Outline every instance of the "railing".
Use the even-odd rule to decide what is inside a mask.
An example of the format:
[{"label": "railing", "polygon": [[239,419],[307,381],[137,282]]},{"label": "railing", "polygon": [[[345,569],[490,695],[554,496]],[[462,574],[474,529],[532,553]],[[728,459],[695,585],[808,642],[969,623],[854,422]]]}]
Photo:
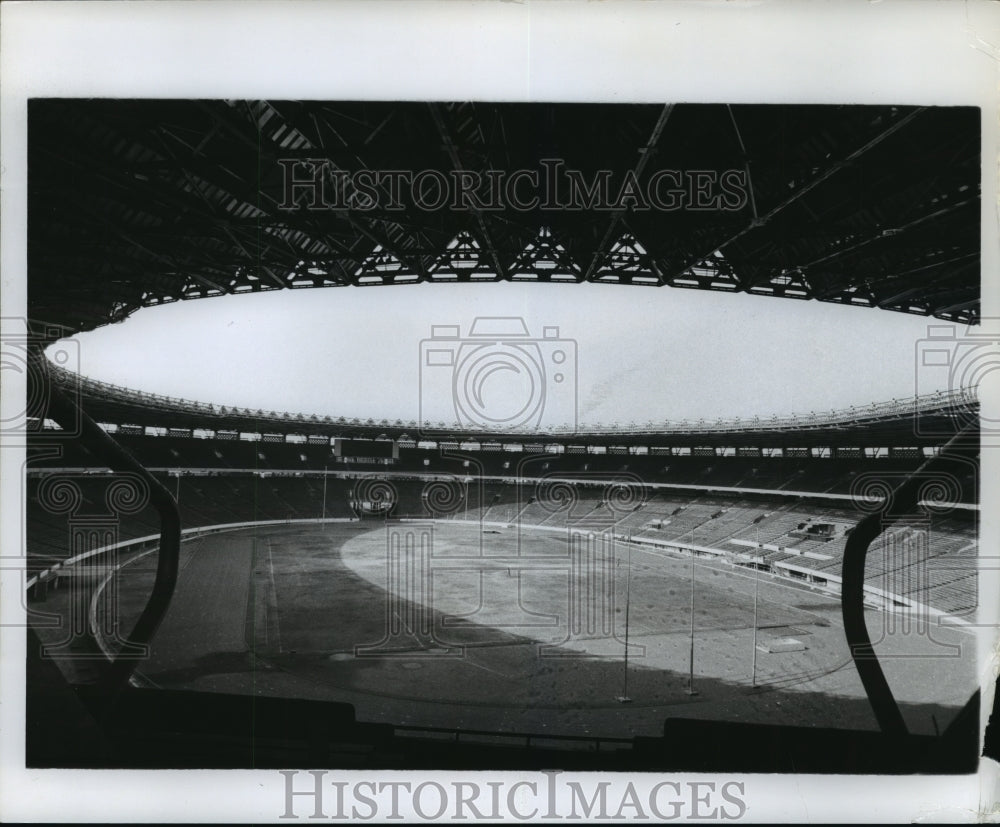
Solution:
[{"label": "railing", "polygon": [[848,424],[860,424],[897,419],[938,411],[945,413],[950,411],[967,414],[977,410],[979,404],[974,388],[961,388],[903,399],[895,399],[821,413],[795,414],[766,417],[647,421],[643,424],[604,423],[554,426],[543,431],[522,432],[510,427],[473,429],[456,422],[420,423],[416,421],[321,416],[298,413],[255,410],[245,407],[217,405],[139,391],[78,375],[54,365],[50,365],[53,380],[110,401],[203,416],[209,419],[246,417],[255,420],[254,427],[262,420],[313,427],[320,423],[336,427],[402,429],[420,433],[466,433],[470,435],[494,432],[498,435],[542,437],[546,436],[646,434],[651,435],[803,430]]}]

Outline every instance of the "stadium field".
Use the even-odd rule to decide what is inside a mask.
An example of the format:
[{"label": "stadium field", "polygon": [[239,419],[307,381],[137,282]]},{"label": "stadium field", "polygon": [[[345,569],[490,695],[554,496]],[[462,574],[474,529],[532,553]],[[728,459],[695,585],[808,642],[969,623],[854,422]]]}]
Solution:
[{"label": "stadium field", "polygon": [[[176,594],[148,658],[139,664],[138,680],[158,687],[343,701],[355,705],[358,719],[402,726],[617,738],[661,734],[664,718],[678,717],[877,729],[844,639],[839,600],[807,586],[702,557],[692,558],[594,535],[450,521],[372,522],[260,527],[202,537],[185,543]],[[932,734],[945,728],[976,685],[972,637],[961,627],[922,626],[918,618],[868,609],[868,626],[911,732]],[[153,578],[155,554],[126,560],[116,582],[121,627],[130,628],[145,602]],[[626,685],[626,617],[629,647]]]}]

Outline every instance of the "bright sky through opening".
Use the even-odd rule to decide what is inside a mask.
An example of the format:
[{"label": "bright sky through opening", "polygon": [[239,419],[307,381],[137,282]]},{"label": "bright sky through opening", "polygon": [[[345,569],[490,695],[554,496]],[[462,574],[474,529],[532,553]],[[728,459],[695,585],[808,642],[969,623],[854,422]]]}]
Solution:
[{"label": "bright sky through opening", "polygon": [[143,391],[197,401],[282,412],[409,421],[423,413],[450,423],[456,420],[450,389],[463,356],[450,365],[428,365],[420,342],[431,339],[432,327],[458,327],[459,345],[467,341],[476,317],[522,318],[531,339],[543,341],[532,353],[545,360],[555,333],[576,366],[575,381],[567,364],[556,390],[551,364],[530,378],[512,371],[483,372],[480,390],[506,411],[520,408],[510,397],[529,393],[524,383],[542,382],[551,399],[564,406],[573,394],[578,425],[602,425],[816,413],[948,389],[948,371],[918,369],[916,353],[934,319],[820,302],[669,288],[652,289],[594,284],[560,285],[500,283],[492,284],[424,284],[388,289],[309,289],[188,301],[141,310],[124,322],[79,335],[81,372],[89,377]]}]

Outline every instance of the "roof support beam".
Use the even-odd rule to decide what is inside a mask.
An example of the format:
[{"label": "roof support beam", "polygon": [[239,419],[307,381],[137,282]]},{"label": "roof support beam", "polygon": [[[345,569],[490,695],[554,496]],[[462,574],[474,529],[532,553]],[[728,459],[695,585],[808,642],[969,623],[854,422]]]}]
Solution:
[{"label": "roof support beam", "polygon": [[978,197],[964,200],[914,220],[900,227],[889,230],[884,230],[878,234],[870,237],[859,242],[816,259],[800,266],[805,269],[830,261],[855,252],[859,249],[888,237],[910,230],[929,221],[940,218],[963,207],[978,203]]},{"label": "roof support beam", "polygon": [[[501,263],[490,231],[481,210],[472,203],[468,206],[475,217],[482,242],[496,270],[497,277],[502,278],[504,274],[504,269]],[[455,170],[460,171],[464,170],[453,139],[436,104],[428,104],[432,116]]]},{"label": "roof support beam", "polygon": [[[653,153],[675,105],[667,103],[662,110],[655,124],[652,132],[645,146],[639,150],[640,157],[633,170],[635,179],[639,180]],[[627,211],[624,207],[613,212],[607,229],[584,274],[583,281],[589,281],[593,277],[600,261],[607,252],[616,239],[615,233],[622,218]]]},{"label": "roof support beam", "polygon": [[764,226],[785,209],[798,201],[811,191],[913,121],[927,107],[920,107],[901,118],[866,143],[849,154],[844,159],[833,164],[826,170],[800,188],[773,208],[762,217],[753,219],[743,228],[698,256],[692,257],[675,275],[679,275],[708,257],[717,250],[730,244],[756,229]]}]

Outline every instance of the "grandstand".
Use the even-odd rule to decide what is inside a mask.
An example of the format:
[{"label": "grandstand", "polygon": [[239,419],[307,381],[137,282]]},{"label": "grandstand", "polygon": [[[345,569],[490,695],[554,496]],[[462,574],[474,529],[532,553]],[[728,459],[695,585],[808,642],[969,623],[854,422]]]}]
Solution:
[{"label": "grandstand", "polygon": [[[747,293],[920,314],[951,324],[977,325],[979,300],[979,112],[960,108],[317,103],[277,101],[32,101],[30,110],[29,281],[25,497],[26,592],[32,635],[50,653],[29,663],[29,762],[50,766],[562,766],[579,768],[924,772],[962,772],[974,767],[978,702],[969,636],[978,616],[978,401],[967,388],[807,415],[769,417],[519,430],[250,409],[135,391],[78,375],[42,354],[52,343],[166,302],[289,288],[506,280],[596,282]],[[585,175],[603,167],[649,180],[646,156],[689,169],[752,169],[752,203],[686,211],[460,209],[327,210],[321,228],[303,200],[329,195],[332,134],[367,168],[405,170],[525,169],[556,156]],[[633,645],[645,647],[628,707],[617,703],[623,575],[635,593]],[[945,678],[919,671],[936,649],[956,653]],[[53,749],[47,735],[67,723],[80,735]],[[378,126],[391,118],[406,125],[407,147]],[[477,606],[467,590],[476,577],[494,585]],[[300,166],[320,158],[326,172],[306,180]],[[726,757],[711,752],[716,736],[733,744]],[[509,156],[501,163],[493,136],[502,133]],[[949,159],[930,175],[926,158]],[[402,649],[398,624],[413,634]]]}]

